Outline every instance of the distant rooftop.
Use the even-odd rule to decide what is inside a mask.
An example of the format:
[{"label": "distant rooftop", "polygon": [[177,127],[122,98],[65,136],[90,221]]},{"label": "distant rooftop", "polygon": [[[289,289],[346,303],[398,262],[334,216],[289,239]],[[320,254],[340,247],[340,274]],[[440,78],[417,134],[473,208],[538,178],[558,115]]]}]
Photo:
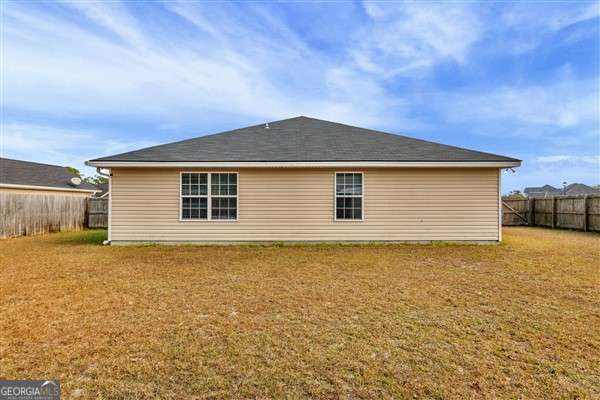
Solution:
[{"label": "distant rooftop", "polygon": [[541,198],[564,195],[571,196],[596,194],[600,194],[600,190],[594,188],[590,186],[580,183],[574,183],[570,184],[563,188],[557,188],[547,184],[543,186],[539,187],[528,187],[524,189],[523,193],[529,197]]},{"label": "distant rooftop", "polygon": [[70,190],[98,190],[95,186],[83,181],[80,185],[75,185],[70,182],[71,178],[75,176],[65,167],[54,165],[4,158],[0,158],[0,184],[49,187]]}]

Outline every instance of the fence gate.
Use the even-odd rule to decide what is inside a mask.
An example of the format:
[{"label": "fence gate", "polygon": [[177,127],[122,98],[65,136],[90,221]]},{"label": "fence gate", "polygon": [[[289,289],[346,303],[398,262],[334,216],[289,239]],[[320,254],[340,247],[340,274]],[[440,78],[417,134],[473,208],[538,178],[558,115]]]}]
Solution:
[{"label": "fence gate", "polygon": [[108,228],[108,198],[87,198],[87,228]]}]

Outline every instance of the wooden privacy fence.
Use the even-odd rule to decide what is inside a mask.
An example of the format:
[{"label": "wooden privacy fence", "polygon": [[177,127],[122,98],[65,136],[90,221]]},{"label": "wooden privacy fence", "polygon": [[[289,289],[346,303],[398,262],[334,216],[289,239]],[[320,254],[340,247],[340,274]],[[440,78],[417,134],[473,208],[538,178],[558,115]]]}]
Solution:
[{"label": "wooden privacy fence", "polygon": [[68,230],[78,230],[87,226],[95,228],[107,227],[108,202],[107,198],[98,199],[72,196],[0,192],[0,238],[4,238]]},{"label": "wooden privacy fence", "polygon": [[0,237],[4,238],[65,230],[83,229],[85,222],[86,198],[81,197],[38,194],[28,194],[4,192],[0,192]]},{"label": "wooden privacy fence", "polygon": [[555,228],[577,229],[587,231],[600,231],[600,196],[596,195],[586,196],[559,196],[551,198],[535,199],[503,199],[502,216],[502,224],[506,226],[544,226]]},{"label": "wooden privacy fence", "polygon": [[87,227],[92,228],[107,228],[108,224],[108,198],[88,198],[87,201]]}]

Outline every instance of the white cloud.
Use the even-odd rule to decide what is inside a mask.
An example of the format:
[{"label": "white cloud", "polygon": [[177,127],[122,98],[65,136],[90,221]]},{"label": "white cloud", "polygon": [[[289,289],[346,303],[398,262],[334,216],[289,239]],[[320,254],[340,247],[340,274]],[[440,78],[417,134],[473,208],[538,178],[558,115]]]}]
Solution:
[{"label": "white cloud", "polygon": [[576,80],[567,78],[554,84],[541,86],[509,87],[495,89],[485,92],[474,93],[466,92],[441,95],[437,102],[439,108],[450,121],[514,121],[529,125],[545,125],[554,127],[571,128],[586,124],[597,124],[600,100],[598,100],[597,80]]},{"label": "white cloud", "polygon": [[[174,125],[192,121],[200,115],[224,113],[263,119],[278,119],[302,114],[372,126],[397,122],[415,125],[407,116],[408,110],[390,110],[389,106],[398,99],[383,89],[377,78],[353,71],[354,80],[343,87],[332,83],[339,67],[339,62],[308,46],[276,15],[257,7],[244,10],[252,15],[241,14],[231,6],[226,11],[201,3],[166,3],[173,17],[181,20],[166,31],[148,30],[119,2],[68,2],[63,3],[80,18],[85,18],[106,31],[95,29],[86,22],[57,15],[47,15],[25,3],[10,3],[5,7],[4,90],[5,106],[18,111],[33,112],[53,117],[84,118],[88,116],[112,118],[144,118],[157,124]],[[374,94],[366,107],[364,95]],[[357,86],[350,96],[346,96],[349,86]]]},{"label": "white cloud", "polygon": [[[563,30],[581,22],[596,18],[600,15],[600,7],[597,1],[590,2],[560,2],[540,4],[533,2],[515,2],[501,12],[497,24],[490,30],[501,39],[495,41],[493,47],[496,52],[507,51],[511,54],[516,55],[530,51],[536,48],[545,40]],[[591,34],[595,34],[593,30],[583,29],[566,33],[561,39],[565,43],[569,41],[573,42],[587,37]]]},{"label": "white cloud", "polygon": [[106,28],[130,44],[138,46],[148,44],[140,26],[135,19],[128,14],[123,4],[117,1],[113,1],[108,4],[95,0],[88,0],[84,1],[78,0],[59,0],[59,2],[80,12],[94,22]]},{"label": "white cloud", "polygon": [[594,155],[596,156],[588,155],[552,155],[548,156],[541,156],[534,159],[535,162],[544,163],[563,163],[567,162],[574,163],[581,163],[600,164],[600,155]]},{"label": "white cloud", "polygon": [[425,73],[436,63],[449,60],[459,63],[465,62],[471,47],[480,38],[483,28],[479,18],[467,4],[439,4],[410,2],[404,3],[375,3],[365,2],[366,13],[373,19],[374,23],[360,32],[359,44],[353,52],[354,63],[359,68],[369,72],[383,74],[388,77],[399,76],[413,76]]},{"label": "white cloud", "polygon": [[87,170],[88,174],[93,173],[93,169],[84,166],[84,161],[105,155],[115,154],[153,145],[157,143],[144,140],[121,140],[113,138],[108,138],[103,133],[87,130],[69,129],[46,125],[14,122],[0,124],[0,156],[10,158],[35,161],[66,166],[74,166],[82,171]]}]

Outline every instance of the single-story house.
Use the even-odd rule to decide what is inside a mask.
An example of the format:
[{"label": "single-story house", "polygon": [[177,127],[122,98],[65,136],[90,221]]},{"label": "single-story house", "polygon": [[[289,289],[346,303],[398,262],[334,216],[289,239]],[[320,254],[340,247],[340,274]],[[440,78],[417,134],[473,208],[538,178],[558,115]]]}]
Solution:
[{"label": "single-story house", "polygon": [[17,193],[89,197],[98,190],[95,186],[83,181],[65,167],[54,165],[4,158],[0,158],[0,193]]},{"label": "single-story house", "polygon": [[377,241],[460,241],[497,242],[501,240],[501,169],[520,166],[521,160],[307,117],[296,117],[87,161],[88,165],[110,170],[109,241],[114,244],[137,242],[182,243],[301,241],[317,242],[330,241],[356,242]]}]

